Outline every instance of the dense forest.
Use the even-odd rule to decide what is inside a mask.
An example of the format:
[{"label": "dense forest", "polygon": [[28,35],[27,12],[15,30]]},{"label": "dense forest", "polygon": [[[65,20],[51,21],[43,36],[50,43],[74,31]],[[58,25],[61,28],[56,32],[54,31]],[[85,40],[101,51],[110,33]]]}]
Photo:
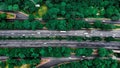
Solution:
[{"label": "dense forest", "polygon": [[34,0],[35,3],[36,4],[34,4],[31,0],[1,0],[0,3],[0,10],[7,10],[16,11],[21,10],[25,11],[29,13],[33,13],[37,11],[38,11],[39,7],[37,7],[34,5],[37,4],[43,4],[47,5],[47,6],[49,9],[47,13],[43,16],[44,20],[53,19],[57,18],[58,17],[63,17],[67,19],[74,18],[72,19],[76,18],[80,18],[93,17],[103,17],[110,18],[114,20],[116,20],[120,18],[120,12],[119,3],[120,1],[118,0],[43,0],[45,1],[41,0]]},{"label": "dense forest", "polygon": [[[32,67],[40,63],[41,56],[42,57],[54,57],[58,58],[65,57],[70,57],[72,53],[76,54],[74,55],[79,57],[82,56],[92,56],[93,52],[93,49],[89,48],[77,48],[61,47],[43,47],[39,48],[0,48],[0,56],[4,56],[8,57],[7,62],[6,64],[4,60],[3,63],[1,60],[0,62],[0,66],[2,66],[2,68],[4,68],[7,63],[9,68],[13,68],[13,66],[21,66],[23,64],[30,64],[31,66],[31,68],[34,68]],[[110,57],[111,54],[113,54],[112,50],[109,50],[104,48],[100,48],[96,50],[98,50],[98,56],[103,57]],[[96,61],[99,62],[101,61]]]},{"label": "dense forest", "polygon": [[[33,14],[39,10],[41,8],[39,7],[34,6],[36,5],[34,4],[46,5],[48,9],[46,13],[44,14],[42,18],[46,23],[45,27],[46,27],[50,30],[79,30],[85,28],[87,29],[92,28],[99,28],[103,30],[110,30],[115,28],[114,25],[108,24],[103,24],[100,22],[98,22],[93,25],[92,25],[87,22],[80,20],[83,18],[110,18],[112,20],[118,20],[120,19],[120,15],[119,0],[43,0],[34,0],[34,2],[33,2],[30,0],[4,0],[6,1],[2,0],[0,2],[0,10],[13,11],[21,11],[25,12],[29,14],[29,21],[32,22],[32,20],[35,20]],[[23,24],[19,23],[21,25],[16,26],[12,24],[8,24],[1,22],[0,24],[1,28],[0,29],[43,29],[41,25],[39,26],[34,25],[35,23],[31,26],[29,22],[27,21],[26,20],[24,25]],[[0,20],[5,20],[3,19],[7,16],[4,14],[0,14]],[[64,20],[58,20],[58,18],[64,18]],[[24,28],[24,26],[28,26]],[[35,4],[33,3],[35,2]],[[23,28],[21,28],[22,26]],[[5,25],[7,26],[4,26]]]},{"label": "dense forest", "polygon": [[[48,24],[48,28],[53,29],[64,30],[69,29],[67,30],[71,29],[69,30],[74,29],[79,29],[83,27],[90,28],[91,26],[87,23],[83,23],[79,21],[75,20],[77,19],[88,18],[90,17],[97,18],[101,17],[99,18],[110,18],[112,20],[118,20],[120,19],[120,15],[119,0],[61,0],[63,1],[59,0],[48,0],[50,1],[46,1],[46,4],[49,9],[45,15],[43,16],[43,20],[45,20]],[[112,25],[104,25],[104,26],[100,27],[104,29],[105,26],[107,30],[107,27],[110,28],[108,27]],[[65,18],[65,20],[55,20],[58,18]],[[56,24],[60,23],[59,24],[59,25]],[[99,24],[98,22],[97,25]],[[98,25],[97,27],[99,27]]]},{"label": "dense forest", "polygon": [[103,17],[110,18],[114,20],[116,20],[120,18],[120,11],[119,4],[119,0],[48,0],[47,2],[46,0],[46,5],[47,5],[49,9],[47,13],[43,16],[43,19],[47,21],[48,20],[53,19],[57,19],[55,18],[61,17],[66,18],[66,22],[67,21],[72,18],[72,19],[79,18],[96,17],[94,18],[99,17]]},{"label": "dense forest", "polygon": [[1,17],[0,19],[3,19],[1,20],[0,21],[0,30],[40,30],[44,28],[42,27],[45,27],[49,30],[66,30],[64,31],[72,30],[76,30],[89,29],[94,28],[95,29],[102,30],[106,30],[106,31],[115,29],[120,28],[120,27],[118,27],[115,25],[111,24],[103,23],[99,21],[94,22],[94,24],[92,24],[83,20],[72,20],[74,19],[70,20],[69,19],[69,24],[64,20],[51,20],[49,21],[45,24],[44,24],[41,22],[36,20],[32,20],[30,17],[28,20],[20,21],[17,20],[13,22],[9,22],[5,20]]},{"label": "dense forest", "polygon": [[[25,11],[28,13],[32,13],[38,10],[38,7],[35,7],[35,4],[31,1],[33,0],[0,0],[0,10],[13,11],[22,11],[20,10]],[[37,4],[37,3],[41,4],[42,2],[42,0],[34,0],[35,3]]]}]

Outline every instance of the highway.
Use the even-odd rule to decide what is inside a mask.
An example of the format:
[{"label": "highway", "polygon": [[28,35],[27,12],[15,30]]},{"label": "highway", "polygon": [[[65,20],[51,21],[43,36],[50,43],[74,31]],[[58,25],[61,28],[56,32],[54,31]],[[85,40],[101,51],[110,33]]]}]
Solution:
[{"label": "highway", "polygon": [[70,47],[85,48],[98,48],[103,47],[109,49],[120,49],[120,42],[84,42],[70,41],[64,41],[66,40],[61,41],[51,40],[53,41],[49,40],[0,40],[0,47],[11,47],[9,48],[18,47],[46,47],[50,46],[55,47],[59,47],[63,46]]},{"label": "highway", "polygon": [[120,30],[109,31],[105,31],[93,30],[78,30],[72,31],[74,30],[68,31],[58,31],[44,30],[34,30],[36,31],[30,30],[0,30],[0,36],[8,36],[17,37],[22,36],[27,37],[31,36],[32,37],[46,37],[50,36],[48,37],[53,36],[82,36],[91,37],[95,36],[104,37],[110,37],[110,36],[119,38],[120,36]]}]

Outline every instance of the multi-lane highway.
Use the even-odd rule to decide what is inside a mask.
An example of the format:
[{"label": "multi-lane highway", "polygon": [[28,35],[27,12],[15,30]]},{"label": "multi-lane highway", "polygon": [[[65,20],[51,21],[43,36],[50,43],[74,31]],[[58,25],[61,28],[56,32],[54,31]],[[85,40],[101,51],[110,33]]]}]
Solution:
[{"label": "multi-lane highway", "polygon": [[120,30],[109,31],[105,31],[93,30],[80,30],[72,31],[74,30],[70,31],[57,31],[43,30],[34,30],[36,31],[28,30],[0,30],[0,36],[9,36],[16,37],[21,36],[30,37],[28,36],[35,37],[45,37],[50,36],[48,37],[53,36],[84,36],[91,37],[95,36],[104,37],[110,37],[110,36],[114,37],[118,37],[119,39],[120,35]]},{"label": "multi-lane highway", "polygon": [[[13,47],[11,48],[16,47],[46,47],[50,46],[54,47],[59,46],[57,47],[64,46],[69,47],[86,48],[96,48],[103,47],[109,49],[120,49],[120,42],[81,42],[73,41],[69,41],[61,40],[63,41],[51,40],[53,41],[49,40],[0,40],[0,47]],[[94,30],[78,30],[72,31],[74,30],[68,31],[57,31],[41,30],[34,30],[36,31],[28,30],[0,30],[0,36],[4,36],[19,37],[23,36],[26,37],[42,37],[59,36],[81,36],[92,37],[96,36],[103,37],[111,37],[111,36],[113,37],[120,38],[120,30],[108,31],[102,31],[96,30],[92,29]],[[73,58],[69,57],[70,58],[66,57],[68,58],[50,58],[51,60],[50,62],[42,66],[38,66],[38,67],[43,68],[49,68],[51,66],[64,62],[68,62],[76,60],[88,59],[92,59],[95,57],[84,57],[86,58],[81,57],[77,58],[79,57],[71,57]],[[16,14],[16,19],[13,20],[23,20],[28,19],[28,16],[27,15],[20,12],[11,12]],[[118,21],[114,21],[102,19],[101,21],[104,23],[119,24],[120,24],[120,20]],[[84,20],[88,22],[92,23],[96,21],[96,19],[89,19],[85,18]],[[9,58],[7,57],[0,57],[0,60],[3,60]],[[40,19],[36,19],[42,21],[43,21],[42,18],[38,18]],[[56,18],[59,19],[65,19],[63,18]]]},{"label": "multi-lane highway", "polygon": [[62,40],[64,41],[60,41],[52,40],[54,41],[46,40],[42,41],[44,40],[1,40],[0,43],[0,47],[49,47],[47,46],[58,47],[63,46],[72,47],[87,48],[95,48],[104,47],[110,49],[120,49],[120,42],[82,42],[72,41],[68,41]]}]

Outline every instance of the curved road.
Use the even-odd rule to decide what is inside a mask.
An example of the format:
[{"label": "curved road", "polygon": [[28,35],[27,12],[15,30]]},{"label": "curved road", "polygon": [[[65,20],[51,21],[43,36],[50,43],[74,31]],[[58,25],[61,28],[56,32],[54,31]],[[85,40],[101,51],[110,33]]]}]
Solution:
[{"label": "curved road", "polygon": [[[71,61],[84,60],[84,59],[88,59],[89,60],[89,59],[93,59],[96,58],[96,56],[92,56],[92,57],[67,57],[67,58],[50,58],[51,59],[51,61],[43,65],[40,66],[38,65],[37,68],[49,68],[58,64],[60,64],[60,63],[71,62]],[[101,59],[108,59],[108,57],[102,57],[102,58],[100,57],[99,58],[101,58]],[[120,60],[120,58],[115,58],[116,60]],[[97,57],[98,58],[98,57]],[[113,59],[114,59],[114,58]]]}]

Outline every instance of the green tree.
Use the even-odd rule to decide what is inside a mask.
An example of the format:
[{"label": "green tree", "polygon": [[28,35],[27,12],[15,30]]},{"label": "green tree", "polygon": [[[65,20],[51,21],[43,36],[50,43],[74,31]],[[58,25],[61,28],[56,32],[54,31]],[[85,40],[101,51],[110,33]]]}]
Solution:
[{"label": "green tree", "polygon": [[57,25],[57,29],[60,30],[66,30],[66,20],[59,20]]},{"label": "green tree", "polygon": [[46,27],[50,30],[56,30],[57,29],[58,21],[59,20],[49,20],[46,25]]},{"label": "green tree", "polygon": [[0,24],[0,29],[7,29],[7,25],[5,24],[8,24],[4,21],[3,20]]},{"label": "green tree", "polygon": [[111,50],[108,50],[104,48],[99,48],[98,50],[98,54],[100,57],[104,57],[108,56],[113,53]]},{"label": "green tree", "polygon": [[13,2],[13,0],[5,0],[5,3],[12,4]]},{"label": "green tree", "polygon": [[19,9],[19,5],[15,4],[13,6],[13,10],[16,11],[20,10]]},{"label": "green tree", "polygon": [[32,23],[31,21],[31,29],[33,30],[38,29],[42,29],[43,28],[43,24],[42,26],[41,22],[37,21],[33,21]]},{"label": "green tree", "polygon": [[100,11],[100,16],[103,17],[105,16],[105,10],[106,9],[102,8],[98,11]]},{"label": "green tree", "polygon": [[53,6],[53,5],[50,1],[46,1],[46,4],[48,8],[52,8]]},{"label": "green tree", "polygon": [[60,50],[61,50],[61,48],[57,48],[56,50],[55,48],[53,49],[54,57],[62,57],[62,54]]},{"label": "green tree", "polygon": [[103,60],[101,59],[97,58],[93,60],[93,65],[95,65],[95,68],[99,68],[103,65],[101,61]]},{"label": "green tree", "polygon": [[83,28],[84,26],[83,22],[84,23],[83,21],[75,21],[74,29],[77,30],[79,30]]},{"label": "green tree", "polygon": [[39,53],[40,53],[42,57],[46,57],[46,55],[45,48],[41,48]]},{"label": "green tree", "polygon": [[6,13],[2,13],[1,15],[0,13],[0,20],[3,20],[7,18],[7,14]]},{"label": "green tree", "polygon": [[8,7],[5,2],[0,2],[0,10],[8,10]]},{"label": "green tree", "polygon": [[96,15],[98,11],[98,9],[94,7],[88,7],[85,12],[86,12],[87,15],[86,16],[92,17],[96,17]]},{"label": "green tree", "polygon": [[43,20],[47,21],[48,20],[55,19],[56,18],[58,13],[60,12],[59,8],[50,8],[44,16],[43,15]]},{"label": "green tree", "polygon": [[13,6],[11,5],[9,5],[8,8],[9,11],[12,11],[13,10]]},{"label": "green tree", "polygon": [[68,13],[66,13],[65,17],[66,19],[70,19],[71,17],[72,16]]},{"label": "green tree", "polygon": [[105,17],[110,18],[115,15],[118,14],[119,14],[119,10],[115,7],[113,6],[109,6],[106,10]]},{"label": "green tree", "polygon": [[94,41],[101,41],[103,39],[100,37],[92,37],[91,40]]},{"label": "green tree", "polygon": [[81,48],[75,50],[76,57],[77,56],[91,56],[93,51],[92,49],[86,48],[79,49]]},{"label": "green tree", "polygon": [[105,39],[103,39],[107,42],[114,41],[116,40],[112,37],[105,37]]},{"label": "green tree", "polygon": [[14,27],[12,23],[7,23],[7,29],[12,30]]},{"label": "green tree", "polygon": [[84,22],[84,28],[88,29],[92,27],[88,22]]},{"label": "green tree", "polygon": [[65,15],[66,13],[66,11],[61,11],[61,15]]},{"label": "green tree", "polygon": [[73,24],[71,23],[66,23],[66,29],[69,30],[73,29]]},{"label": "green tree", "polygon": [[28,20],[24,20],[23,24],[23,28],[26,29],[30,29],[31,28],[31,24]]},{"label": "green tree", "polygon": [[66,2],[62,1],[61,4],[62,7],[65,7],[66,6]]},{"label": "green tree", "polygon": [[17,30],[21,29],[19,30],[23,29],[23,23],[16,20],[13,24],[14,25],[14,29],[19,29]]},{"label": "green tree", "polygon": [[103,24],[101,27],[102,30],[111,30],[117,28],[112,24]]},{"label": "green tree", "polygon": [[102,24],[102,22],[100,21],[95,21],[93,25],[94,28],[101,28]]},{"label": "green tree", "polygon": [[111,20],[116,21],[120,19],[120,14],[116,15],[115,15],[111,17]]},{"label": "green tree", "polygon": [[91,56],[93,52],[93,49],[87,48],[86,47],[85,56]]},{"label": "green tree", "polygon": [[71,50],[70,48],[66,47],[61,47],[61,50],[63,51],[61,51],[64,57],[69,57],[70,56],[72,51]]},{"label": "green tree", "polygon": [[28,19],[30,22],[35,20],[35,19],[34,15],[30,14]]}]

